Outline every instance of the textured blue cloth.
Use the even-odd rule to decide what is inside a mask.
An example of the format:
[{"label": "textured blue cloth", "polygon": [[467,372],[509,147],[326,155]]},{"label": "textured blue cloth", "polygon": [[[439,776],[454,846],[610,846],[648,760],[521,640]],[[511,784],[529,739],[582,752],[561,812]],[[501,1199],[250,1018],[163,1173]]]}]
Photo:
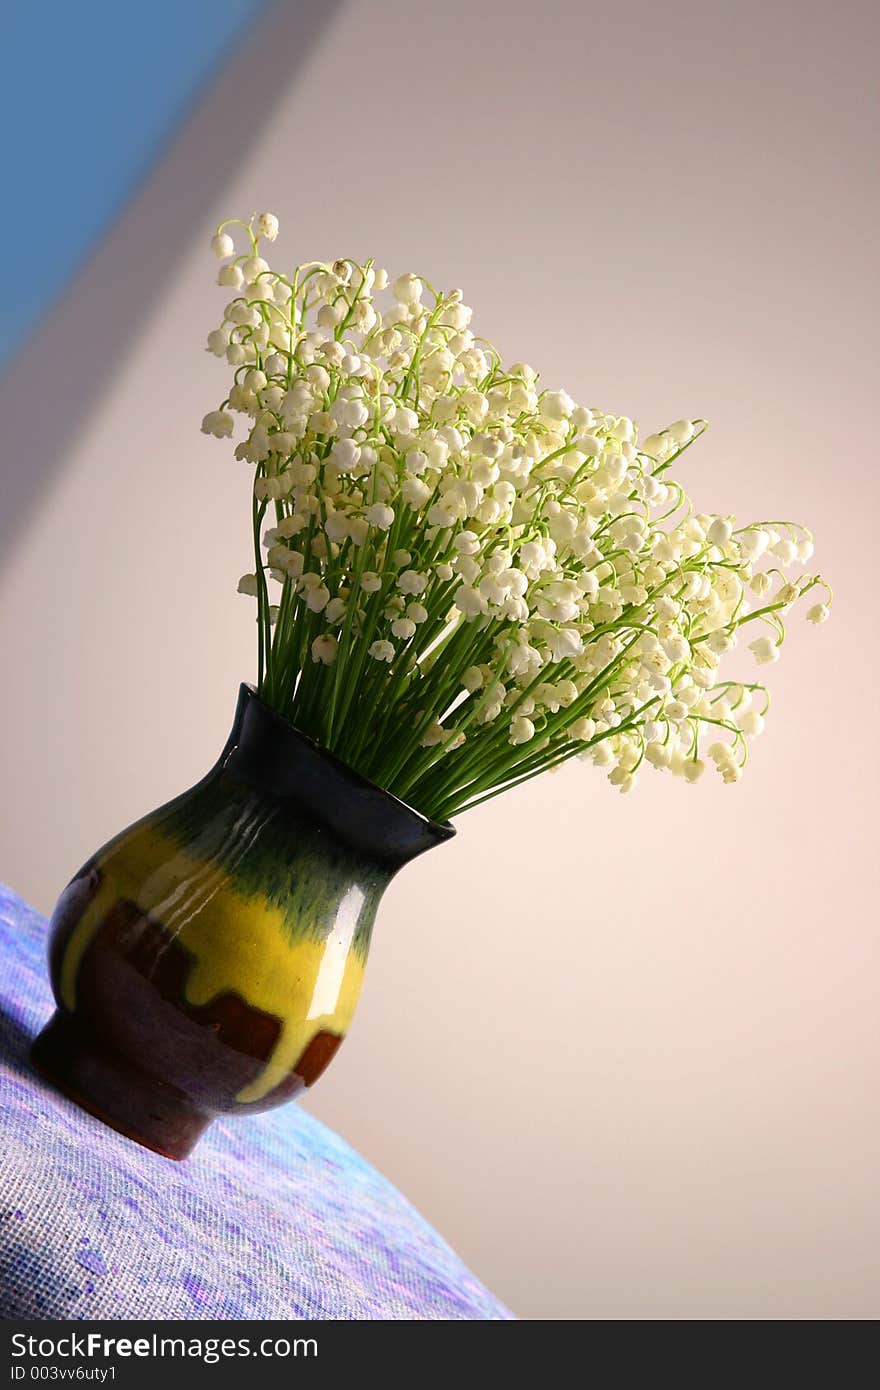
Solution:
[{"label": "textured blue cloth", "polygon": [[153,1154],[120,1137],[56,1093],[32,1072],[27,1060],[28,1043],[53,1010],[45,964],[46,921],[0,884],[0,1315],[9,1318],[123,1318],[504,1319],[512,1316],[469,1272],[456,1255],[394,1188],[339,1138],[294,1103],[253,1118],[214,1122],[190,1159],[181,1165]]}]

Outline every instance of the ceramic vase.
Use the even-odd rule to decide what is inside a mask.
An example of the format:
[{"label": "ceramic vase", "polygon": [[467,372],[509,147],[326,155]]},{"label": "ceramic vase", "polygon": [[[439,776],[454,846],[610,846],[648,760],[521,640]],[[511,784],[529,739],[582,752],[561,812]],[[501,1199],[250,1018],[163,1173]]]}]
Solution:
[{"label": "ceramic vase", "polygon": [[360,992],[377,905],[392,876],[409,860],[453,836],[452,825],[434,823],[339,762],[262,703],[251,688],[242,685],[231,734],[216,765],[196,786],[118,835],[85,865],[62,893],[50,925],[50,972],[58,1010],[34,1043],[33,1059],[45,1075],[82,1106],[135,1141],[174,1159],[185,1158],[214,1116],[252,1113],[285,1102],[320,1077],[348,1031]]}]

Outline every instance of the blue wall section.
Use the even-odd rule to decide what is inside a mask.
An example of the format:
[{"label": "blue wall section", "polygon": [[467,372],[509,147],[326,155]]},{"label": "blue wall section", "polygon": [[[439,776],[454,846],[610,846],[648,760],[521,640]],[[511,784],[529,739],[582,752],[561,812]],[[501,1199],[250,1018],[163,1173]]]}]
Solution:
[{"label": "blue wall section", "polygon": [[[146,5],[123,0],[49,0],[49,4],[18,4],[3,11],[0,95],[3,143],[0,202],[5,260],[0,312],[0,368],[11,357],[173,135],[205,81],[266,7],[266,0],[152,0]],[[242,92],[242,102],[260,101],[259,91]]]}]

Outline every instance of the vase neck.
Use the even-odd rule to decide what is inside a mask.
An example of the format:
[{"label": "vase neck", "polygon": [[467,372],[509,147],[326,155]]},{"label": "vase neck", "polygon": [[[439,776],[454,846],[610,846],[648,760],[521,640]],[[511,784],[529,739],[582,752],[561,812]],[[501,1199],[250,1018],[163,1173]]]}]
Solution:
[{"label": "vase neck", "polygon": [[431,821],[389,793],[367,780],[305,735],[261,701],[250,686],[241,686],[231,734],[215,770],[239,785],[246,786],[289,804],[290,809],[307,816],[349,849],[387,867],[391,873],[420,854],[454,836],[452,824]]}]

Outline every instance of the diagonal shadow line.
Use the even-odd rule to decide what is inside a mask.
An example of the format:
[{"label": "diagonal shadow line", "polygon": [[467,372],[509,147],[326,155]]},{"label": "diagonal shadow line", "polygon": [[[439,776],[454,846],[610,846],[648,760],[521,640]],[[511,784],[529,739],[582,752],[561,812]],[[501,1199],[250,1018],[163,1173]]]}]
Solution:
[{"label": "diagonal shadow line", "polygon": [[[94,408],[122,366],[133,339],[132,324],[145,325],[158,303],[155,287],[166,282],[192,241],[217,193],[258,140],[278,104],[307,63],[317,43],[343,6],[344,0],[275,0],[243,46],[214,80],[170,148],[51,313],[27,341],[0,382],[0,575],[40,502],[62,472],[66,458]],[[180,231],[170,254],[166,230],[169,208]]]}]

